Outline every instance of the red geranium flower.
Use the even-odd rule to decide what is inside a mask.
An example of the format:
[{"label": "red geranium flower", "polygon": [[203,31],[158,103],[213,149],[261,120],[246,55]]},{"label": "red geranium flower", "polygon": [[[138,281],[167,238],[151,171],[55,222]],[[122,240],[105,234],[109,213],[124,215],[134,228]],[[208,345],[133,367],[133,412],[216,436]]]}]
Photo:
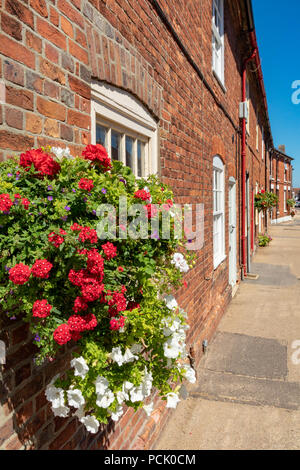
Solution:
[{"label": "red geranium flower", "polygon": [[30,267],[22,263],[19,263],[9,270],[9,278],[14,284],[21,285],[25,284],[29,279],[30,277],[31,271]]},{"label": "red geranium flower", "polygon": [[[57,248],[64,242],[64,240],[63,236],[61,236],[55,233],[56,232],[51,232],[48,236],[48,241],[52,244]],[[63,229],[59,229],[61,230],[59,231],[61,235],[66,235],[66,233]]]},{"label": "red geranium flower", "polygon": [[44,279],[48,279],[49,277],[50,270],[52,269],[53,265],[45,259],[41,259],[43,260],[36,260],[31,270],[33,276],[36,277]]},{"label": "red geranium flower", "polygon": [[90,144],[89,146],[88,144],[82,153],[82,156],[86,159],[98,164],[104,172],[109,171],[111,167],[112,166],[106,150],[102,145],[98,144],[94,145]]},{"label": "red geranium flower", "polygon": [[55,330],[53,334],[54,341],[60,345],[63,345],[70,341],[72,338],[70,330],[68,325],[66,324],[61,324],[63,325],[59,325]]},{"label": "red geranium flower", "polygon": [[110,329],[115,331],[120,329],[124,327],[125,323],[125,317],[121,316],[117,318],[111,318],[110,323]]},{"label": "red geranium flower", "polygon": [[85,322],[83,318],[79,315],[75,314],[75,315],[70,316],[68,320],[68,326],[70,331],[72,331],[81,332],[85,330]]},{"label": "red geranium flower", "polygon": [[151,194],[143,189],[141,190],[139,190],[134,193],[134,197],[140,199],[144,201],[150,200],[151,198]]},{"label": "red geranium flower", "polygon": [[102,248],[104,252],[107,259],[111,259],[117,256],[117,251],[116,247],[110,242],[106,242],[108,243],[101,245]]},{"label": "red geranium flower", "polygon": [[41,300],[37,300],[33,305],[33,317],[45,318],[49,316],[52,308],[52,305],[48,304],[48,301],[45,299]]},{"label": "red geranium flower", "polygon": [[82,297],[78,296],[75,300],[74,302],[73,311],[76,313],[81,312],[79,311],[84,311],[88,309],[88,305]]},{"label": "red geranium flower", "polygon": [[97,320],[94,314],[90,313],[86,315],[83,318],[85,322],[85,329],[90,331],[97,327]]},{"label": "red geranium flower", "polygon": [[13,204],[13,203],[10,198],[9,194],[5,193],[1,194],[0,195],[0,211],[4,212],[8,212]]},{"label": "red geranium flower", "polygon": [[70,230],[75,231],[81,231],[83,228],[84,227],[78,224],[79,223],[74,223],[70,228]]},{"label": "red geranium flower", "polygon": [[30,201],[26,198],[22,198],[21,203],[23,205],[24,209],[28,210],[30,203]]},{"label": "red geranium flower", "polygon": [[30,168],[32,164],[36,170],[42,175],[55,176],[60,170],[60,165],[53,159],[51,155],[44,153],[40,147],[39,149],[33,149],[21,154],[20,157],[20,163],[19,161],[20,166],[24,167],[27,172]]},{"label": "red geranium flower", "polygon": [[98,299],[101,295],[104,289],[104,285],[99,283],[95,280],[94,282],[83,285],[81,291],[83,299],[87,302],[92,302]]},{"label": "red geranium flower", "polygon": [[93,180],[92,180],[85,178],[81,178],[78,184],[78,186],[79,188],[84,190],[91,191],[93,188],[94,187]]},{"label": "red geranium flower", "polygon": [[96,230],[89,227],[83,227],[80,232],[79,236],[79,240],[82,242],[84,242],[88,241],[92,244],[96,244],[98,242],[98,238]]}]

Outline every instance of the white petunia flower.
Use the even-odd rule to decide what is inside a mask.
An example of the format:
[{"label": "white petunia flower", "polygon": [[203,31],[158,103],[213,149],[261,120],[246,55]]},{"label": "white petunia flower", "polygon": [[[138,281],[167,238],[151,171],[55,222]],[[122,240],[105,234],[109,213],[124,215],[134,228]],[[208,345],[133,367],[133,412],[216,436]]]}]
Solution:
[{"label": "white petunia flower", "polygon": [[185,365],[184,368],[184,375],[187,380],[192,384],[196,382],[196,377],[195,370],[191,367],[187,365]]},{"label": "white petunia flower", "polygon": [[130,400],[133,402],[143,401],[143,400],[145,397],[143,391],[142,385],[135,387],[130,391]]},{"label": "white petunia flower", "polygon": [[154,407],[154,403],[152,401],[150,404],[146,405],[143,406],[143,408],[145,411],[148,417],[149,416],[150,416],[152,412]]},{"label": "white petunia flower", "polygon": [[64,392],[63,389],[55,387],[54,385],[48,385],[46,389],[45,393],[47,400],[51,402],[53,408],[58,408],[64,406],[65,404]]},{"label": "white petunia flower", "polygon": [[82,357],[78,357],[80,358],[75,358],[71,361],[71,365],[75,370],[74,375],[83,378],[85,378],[86,375],[89,370],[89,368],[84,358]]},{"label": "white petunia flower", "polygon": [[131,350],[127,348],[125,352],[123,357],[124,363],[134,362],[132,361],[137,360],[138,360],[138,356],[132,354]]},{"label": "white petunia flower", "polygon": [[128,381],[125,381],[123,384],[122,388],[124,389],[122,390],[126,392],[131,390],[134,386],[134,384]]},{"label": "white petunia flower", "polygon": [[177,394],[173,392],[171,392],[166,395],[167,400],[167,404],[166,407],[169,408],[176,408],[178,403],[180,400]]},{"label": "white petunia flower", "polygon": [[85,404],[85,400],[80,390],[79,389],[76,389],[72,390],[68,390],[67,392],[68,402],[69,406],[71,406],[75,408],[79,408]]},{"label": "white petunia flower", "polygon": [[80,422],[84,424],[88,432],[92,433],[94,434],[98,432],[99,426],[99,422],[95,417],[91,415],[88,415],[80,419]]},{"label": "white petunia flower", "polygon": [[187,273],[189,271],[189,267],[186,261],[185,260],[182,262],[177,266],[176,267],[181,271],[179,272]]},{"label": "white petunia flower", "polygon": [[120,347],[115,347],[117,348],[113,348],[110,354],[111,359],[115,362],[120,366],[122,366],[124,362],[124,358]]},{"label": "white petunia flower", "polygon": [[178,318],[167,317],[162,319],[162,322],[164,326],[163,331],[164,336],[170,336],[174,333],[178,331],[182,326],[181,322],[179,318]]},{"label": "white petunia flower", "polygon": [[115,398],[114,394],[113,393],[110,389],[107,389],[105,393],[102,395],[98,395],[97,398],[96,403],[99,407],[107,409],[105,408],[107,408],[112,404]]},{"label": "white petunia flower", "polygon": [[68,416],[70,409],[66,406],[60,406],[58,407],[52,407],[52,410],[55,416],[59,417],[63,417],[64,418],[68,417]]},{"label": "white petunia flower", "polygon": [[181,253],[175,253],[173,256],[171,263],[176,265],[176,266],[181,263],[181,262],[185,260],[183,254]]},{"label": "white petunia flower", "polygon": [[145,366],[144,374],[144,378],[142,384],[142,391],[144,395],[144,397],[148,397],[151,393],[152,387],[153,377],[151,373],[152,372],[148,373],[147,369]]},{"label": "white petunia flower", "polygon": [[178,357],[181,349],[179,344],[177,340],[172,337],[171,337],[164,343],[163,347],[164,351],[164,356],[168,358],[174,359]]},{"label": "white petunia flower", "polygon": [[116,410],[117,411],[111,412],[111,417],[113,421],[118,421],[122,415],[123,415],[124,411],[122,406],[118,406]]},{"label": "white petunia flower", "polygon": [[103,395],[106,391],[109,385],[109,384],[108,380],[104,377],[102,376],[98,376],[95,382],[95,385],[96,393],[100,395]]},{"label": "white petunia flower", "polygon": [[124,403],[124,401],[129,400],[129,395],[124,391],[117,391],[116,394],[117,400],[119,404],[120,405]]},{"label": "white petunia flower", "polygon": [[60,147],[52,147],[51,150],[51,152],[55,154],[57,160],[60,161],[64,158],[69,158],[67,159],[73,158],[70,153],[70,149],[67,147],[64,149]]},{"label": "white petunia flower", "polygon": [[76,410],[77,411],[73,413],[73,416],[77,416],[79,419],[80,421],[82,417],[83,418],[85,414],[84,410],[84,406],[82,406]]},{"label": "white petunia flower", "polygon": [[171,263],[175,265],[176,268],[180,270],[180,272],[184,272],[184,273],[188,272],[189,268],[189,267],[184,257],[181,253],[175,253],[173,256]]},{"label": "white petunia flower", "polygon": [[141,353],[141,352],[143,348],[144,347],[140,344],[136,343],[137,344],[132,345],[130,349],[131,353],[135,355]]},{"label": "white petunia flower", "polygon": [[169,296],[164,297],[164,299],[166,303],[168,309],[173,310],[177,308],[178,306],[176,299],[171,295],[167,295]]}]

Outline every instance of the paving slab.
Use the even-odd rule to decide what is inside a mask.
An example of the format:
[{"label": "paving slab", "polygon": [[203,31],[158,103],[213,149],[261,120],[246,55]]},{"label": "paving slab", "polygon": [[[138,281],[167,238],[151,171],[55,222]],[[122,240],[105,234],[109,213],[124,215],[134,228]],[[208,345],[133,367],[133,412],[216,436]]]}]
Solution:
[{"label": "paving slab", "polygon": [[215,337],[209,348],[209,353],[199,367],[215,371],[221,371],[234,374],[254,377],[276,379],[285,379],[288,373],[287,362],[287,346],[275,339],[264,338],[225,332],[218,332]]},{"label": "paving slab", "polygon": [[260,379],[232,374],[225,374],[222,372],[218,372],[207,370],[202,370],[199,374],[197,387],[190,392],[191,397],[199,397],[219,401],[228,401],[233,403],[246,404],[254,406],[270,406],[290,410],[300,410],[300,383],[265,379]]}]

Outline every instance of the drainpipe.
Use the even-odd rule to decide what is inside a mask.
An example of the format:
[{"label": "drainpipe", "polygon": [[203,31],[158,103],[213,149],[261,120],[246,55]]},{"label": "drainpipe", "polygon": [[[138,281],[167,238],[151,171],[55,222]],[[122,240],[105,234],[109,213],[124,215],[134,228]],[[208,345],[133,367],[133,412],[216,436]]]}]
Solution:
[{"label": "drainpipe", "polygon": [[[242,245],[242,265],[243,275],[246,276],[247,274],[246,244],[246,187],[246,120],[245,116],[242,120],[242,136],[241,165],[241,169],[242,177],[241,175],[242,183],[242,225],[241,223],[242,233],[241,239]],[[252,55],[245,60],[243,65],[242,88],[242,101],[245,102],[246,100],[246,76],[247,64],[255,58],[257,54],[257,46],[253,51]]]}]

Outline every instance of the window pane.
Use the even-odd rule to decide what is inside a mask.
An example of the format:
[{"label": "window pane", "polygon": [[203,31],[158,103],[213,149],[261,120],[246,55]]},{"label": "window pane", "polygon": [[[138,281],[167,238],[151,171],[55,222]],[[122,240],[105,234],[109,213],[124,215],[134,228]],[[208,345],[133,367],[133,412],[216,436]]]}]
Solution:
[{"label": "window pane", "polygon": [[137,164],[138,176],[142,177],[143,175],[144,177],[144,169],[145,151],[145,143],[142,142],[138,140],[137,143]]},{"label": "window pane", "polygon": [[112,130],[111,133],[111,156],[112,160],[120,160],[121,138],[121,134],[117,132]]},{"label": "window pane", "polygon": [[105,147],[106,147],[106,139],[107,129],[104,127],[98,124],[96,126],[96,144],[100,144]]},{"label": "window pane", "polygon": [[134,140],[130,137],[126,136],[126,166],[129,166],[132,170],[133,168],[133,146]]}]

